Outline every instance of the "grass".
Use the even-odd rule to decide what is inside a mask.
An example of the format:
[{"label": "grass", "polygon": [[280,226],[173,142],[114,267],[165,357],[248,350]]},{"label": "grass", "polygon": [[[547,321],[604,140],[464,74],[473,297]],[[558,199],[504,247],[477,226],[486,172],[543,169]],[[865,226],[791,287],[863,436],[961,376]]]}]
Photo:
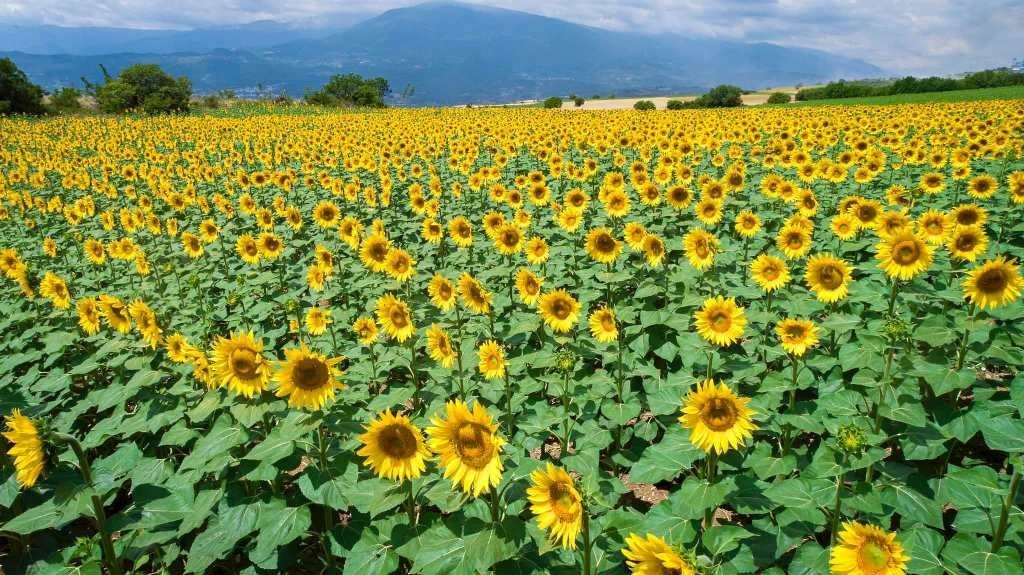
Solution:
[{"label": "grass", "polygon": [[939,92],[868,97],[830,99],[816,100],[804,102],[794,102],[794,104],[809,106],[836,105],[878,105],[915,103],[976,101],[1006,99],[1024,99],[1024,86],[1007,86],[1009,87],[988,88]]}]

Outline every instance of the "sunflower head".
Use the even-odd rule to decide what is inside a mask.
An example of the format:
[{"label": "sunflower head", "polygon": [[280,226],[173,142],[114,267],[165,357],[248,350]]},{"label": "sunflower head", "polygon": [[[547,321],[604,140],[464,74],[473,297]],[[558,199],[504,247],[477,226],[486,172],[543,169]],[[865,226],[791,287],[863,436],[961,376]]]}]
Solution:
[{"label": "sunflower head", "polygon": [[776,332],[781,342],[783,348],[786,352],[798,357],[803,356],[808,349],[816,345],[819,341],[817,325],[808,320],[787,318],[777,323]]},{"label": "sunflower head", "polygon": [[365,432],[358,438],[363,446],[356,454],[365,458],[365,462],[378,477],[401,482],[419,477],[426,470],[426,460],[430,454],[420,429],[413,424],[407,416],[393,413],[389,409],[382,412],[365,426]]},{"label": "sunflower head", "polygon": [[553,466],[549,461],[546,468],[533,471],[530,477],[531,485],[527,490],[527,496],[531,506],[531,512],[535,515],[540,528],[549,532],[549,539],[558,543],[565,549],[575,549],[577,537],[582,529],[583,515],[584,511],[582,498],[575,486],[573,478],[563,469]]},{"label": "sunflower head", "polygon": [[1024,286],[1024,279],[1022,279],[1018,265],[1002,256],[988,261],[969,272],[963,283],[964,296],[967,300],[983,309],[1000,307],[1009,304],[1018,298]]},{"label": "sunflower head", "polygon": [[538,303],[538,310],[546,324],[554,331],[558,333],[565,333],[572,329],[578,320],[580,304],[566,291],[562,289],[557,289],[548,292],[541,296]]},{"label": "sunflower head", "polygon": [[520,298],[525,305],[532,306],[536,304],[541,294],[542,285],[544,280],[526,268],[520,268],[516,275],[516,287]]},{"label": "sunflower head", "polygon": [[442,311],[449,311],[456,304],[456,295],[455,288],[451,282],[444,276],[436,272],[428,285],[428,293],[433,304]]},{"label": "sunflower head", "polygon": [[6,430],[1,434],[13,445],[6,453],[14,459],[16,479],[21,486],[27,488],[35,485],[44,468],[45,456],[42,440],[38,428],[33,420],[21,414],[20,410],[16,409],[10,415],[5,417]]},{"label": "sunflower head", "polygon": [[353,325],[352,329],[361,345],[372,345],[378,338],[378,330],[375,322],[372,318],[364,317],[356,320]]},{"label": "sunflower head", "polygon": [[906,571],[906,565],[910,558],[904,552],[902,545],[896,538],[896,533],[887,533],[879,527],[855,522],[846,522],[838,535],[836,543],[831,549],[830,564],[832,573],[839,575],[903,575]]},{"label": "sunflower head", "polygon": [[808,286],[815,294],[818,300],[824,303],[833,303],[846,297],[851,279],[852,267],[843,260],[829,255],[822,254],[811,257],[808,261],[805,276],[805,280]]},{"label": "sunflower head", "polygon": [[487,379],[494,379],[504,377],[506,370],[506,364],[504,348],[494,340],[488,340],[483,343],[478,350],[479,370]]},{"label": "sunflower head", "polygon": [[678,551],[666,543],[664,539],[648,532],[647,537],[641,537],[634,533],[630,533],[625,540],[625,547],[621,550],[627,565],[635,575],[696,575],[692,560],[684,559]]},{"label": "sunflower head", "polygon": [[743,308],[737,305],[734,298],[725,298],[718,296],[705,300],[701,309],[695,312],[694,318],[698,332],[704,339],[716,345],[725,347],[733,344],[742,337],[747,322]]},{"label": "sunflower head", "polygon": [[386,294],[378,299],[376,309],[377,318],[388,335],[400,342],[404,342],[414,335],[416,330],[408,305],[402,300],[390,294]]},{"label": "sunflower head", "polygon": [[963,261],[974,261],[986,251],[988,246],[988,237],[982,226],[972,225],[970,226],[956,226],[947,239],[946,247],[952,259]]},{"label": "sunflower head", "polygon": [[621,251],[621,244],[612,234],[610,229],[602,227],[591,229],[587,236],[585,248],[589,256],[595,261],[606,264],[613,263],[618,257]]},{"label": "sunflower head", "polygon": [[427,349],[430,357],[440,364],[442,367],[449,368],[453,366],[457,358],[458,353],[453,344],[447,332],[438,324],[434,323],[426,330],[427,342]]},{"label": "sunflower head", "polygon": [[491,310],[492,296],[490,292],[476,279],[468,273],[463,273],[459,281],[459,292],[462,298],[464,305],[471,311],[478,314],[486,314]]},{"label": "sunflower head", "polygon": [[334,398],[336,390],[344,386],[338,380],[343,374],[337,366],[344,358],[328,358],[321,354],[310,351],[304,344],[298,349],[285,349],[285,360],[277,363],[275,378],[278,388],[276,395],[280,397],[287,397],[289,406],[312,410],[321,409],[327,401]]},{"label": "sunflower head", "polygon": [[437,454],[445,478],[450,479],[455,487],[466,493],[477,496],[500,483],[503,469],[501,454],[505,441],[497,433],[498,427],[482,404],[476,403],[472,408],[459,399],[447,402],[444,415],[434,415],[431,419],[431,425],[427,430],[430,449]]},{"label": "sunflower head", "polygon": [[250,398],[265,390],[270,376],[270,367],[262,355],[262,342],[256,339],[252,332],[242,332],[226,337],[218,337],[210,362],[214,377],[217,384],[246,397]]},{"label": "sunflower head", "polygon": [[591,333],[595,340],[602,343],[607,343],[615,341],[618,336],[618,331],[615,314],[613,310],[605,305],[592,312],[588,321]]},{"label": "sunflower head", "polygon": [[932,259],[932,248],[919,236],[908,229],[884,237],[878,244],[876,256],[880,266],[890,278],[907,281],[924,271],[930,266]]},{"label": "sunflower head", "polygon": [[692,443],[706,452],[714,451],[719,454],[740,447],[746,438],[752,437],[752,432],[757,429],[751,418],[755,413],[748,408],[749,398],[738,397],[723,382],[717,387],[714,381],[709,379],[701,383],[684,398],[684,403],[679,421],[682,425],[690,430]]}]

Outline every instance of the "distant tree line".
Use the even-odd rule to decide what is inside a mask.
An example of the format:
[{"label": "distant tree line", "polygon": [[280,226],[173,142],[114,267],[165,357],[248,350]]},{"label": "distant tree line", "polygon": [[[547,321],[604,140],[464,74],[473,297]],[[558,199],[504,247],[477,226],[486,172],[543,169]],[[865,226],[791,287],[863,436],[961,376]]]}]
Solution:
[{"label": "distant tree line", "polygon": [[675,100],[669,100],[666,107],[670,110],[712,108],[717,108],[738,107],[743,105],[742,100],[743,90],[737,86],[729,85],[720,85],[713,88],[706,93],[692,100],[687,101]]},{"label": "distant tree line", "polygon": [[886,96],[901,94],[924,93],[1024,85],[1024,74],[1007,69],[995,69],[976,72],[959,79],[935,77],[919,78],[908,76],[891,83],[881,84],[874,82],[849,82],[841,80],[820,87],[800,89],[796,94],[796,100],[801,101],[861,97]]}]

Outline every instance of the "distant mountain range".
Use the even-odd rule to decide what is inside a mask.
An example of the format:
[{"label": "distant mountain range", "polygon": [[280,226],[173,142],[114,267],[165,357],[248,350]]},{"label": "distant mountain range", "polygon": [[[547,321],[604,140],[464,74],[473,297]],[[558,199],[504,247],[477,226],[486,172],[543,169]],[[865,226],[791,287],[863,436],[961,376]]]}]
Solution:
[{"label": "distant mountain range", "polygon": [[79,84],[82,76],[98,81],[101,63],[112,73],[136,62],[154,62],[174,74],[191,77],[196,92],[207,93],[227,87],[246,94],[258,87],[297,96],[324,83],[332,74],[351,72],[387,78],[395,92],[410,84],[416,87],[412,105],[440,105],[512,101],[572,93],[589,96],[694,93],[724,82],[752,88],[878,76],[884,71],[864,61],[810,49],[679,36],[671,34],[651,35],[610,31],[522,12],[455,3],[430,3],[392,10],[345,29],[303,29],[272,22],[182,31],[0,25],[0,56],[10,56],[33,80],[47,88]]}]

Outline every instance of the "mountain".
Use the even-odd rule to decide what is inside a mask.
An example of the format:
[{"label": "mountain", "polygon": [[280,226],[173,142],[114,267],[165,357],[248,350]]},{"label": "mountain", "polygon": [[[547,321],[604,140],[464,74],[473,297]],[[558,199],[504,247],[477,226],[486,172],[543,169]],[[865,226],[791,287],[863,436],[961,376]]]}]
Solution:
[{"label": "mountain", "polygon": [[387,78],[396,92],[411,83],[417,89],[411,104],[424,105],[513,101],[568,93],[614,95],[693,93],[724,82],[751,88],[877,76],[883,71],[867,62],[814,50],[763,43],[746,43],[666,34],[650,35],[611,31],[522,12],[455,3],[430,3],[392,10],[351,27],[319,37],[276,37],[274,44],[241,44],[244,37],[258,34],[223,32],[197,31],[177,45],[169,38],[129,39],[133,47],[152,42],[165,46],[187,46],[187,52],[155,53],[137,49],[111,54],[29,55],[27,50],[9,54],[32,79],[48,87],[75,83],[81,74],[95,79],[101,62],[112,72],[136,62],[156,62],[175,75],[188,75],[199,93],[224,88],[250,88],[260,83],[298,95],[322,84],[331,74],[351,72]]}]

